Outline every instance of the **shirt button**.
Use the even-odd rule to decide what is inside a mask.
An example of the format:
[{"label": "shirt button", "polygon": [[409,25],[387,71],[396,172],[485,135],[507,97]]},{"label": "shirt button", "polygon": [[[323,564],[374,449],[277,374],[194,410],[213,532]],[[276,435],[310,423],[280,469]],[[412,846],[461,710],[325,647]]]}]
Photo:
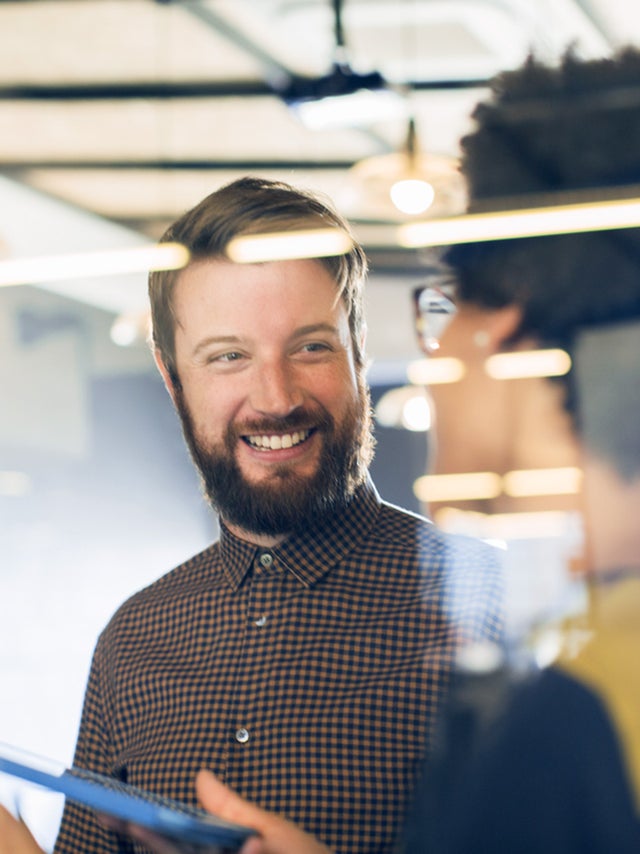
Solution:
[{"label": "shirt button", "polygon": [[267,622],[267,618],[265,615],[261,615],[256,621],[255,619],[255,626],[259,627],[263,627],[266,623]]},{"label": "shirt button", "polygon": [[269,553],[264,553],[259,557],[260,562],[263,567],[268,568],[272,566],[273,562],[273,556]]},{"label": "shirt button", "polygon": [[235,732],[235,737],[238,742],[242,744],[248,742],[249,738],[249,731],[245,728],[240,728]]}]

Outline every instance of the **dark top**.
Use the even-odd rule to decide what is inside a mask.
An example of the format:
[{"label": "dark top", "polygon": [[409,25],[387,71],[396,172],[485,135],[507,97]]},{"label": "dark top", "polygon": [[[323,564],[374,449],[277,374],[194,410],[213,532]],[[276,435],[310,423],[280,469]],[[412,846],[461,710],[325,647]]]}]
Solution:
[{"label": "dark top", "polygon": [[443,854],[623,854],[640,851],[640,679],[637,662],[640,649],[640,599],[637,584],[603,593],[582,650],[561,656],[556,665],[511,683],[508,672],[463,677],[451,694],[440,757],[420,785],[403,848],[408,852]]}]

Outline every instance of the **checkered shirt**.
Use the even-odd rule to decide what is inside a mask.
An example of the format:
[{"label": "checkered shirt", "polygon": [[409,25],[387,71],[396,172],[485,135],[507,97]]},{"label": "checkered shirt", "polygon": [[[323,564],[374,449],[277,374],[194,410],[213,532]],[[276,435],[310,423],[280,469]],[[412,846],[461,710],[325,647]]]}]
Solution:
[{"label": "checkered shirt", "polygon": [[[459,640],[498,635],[500,584],[493,564],[476,545],[468,551],[449,585],[447,539],[427,520],[382,502],[370,481],[359,490],[349,506],[331,519],[292,536],[276,548],[263,549],[235,537],[223,527],[219,541],[132,597],[118,610],[98,640],[89,677],[74,764],[186,802],[195,803],[194,777],[200,768],[209,768],[245,797],[291,819],[343,854],[392,851],[424,752],[428,748]],[[56,845],[56,854],[86,854],[145,850],[104,829],[88,809],[67,803]]]}]

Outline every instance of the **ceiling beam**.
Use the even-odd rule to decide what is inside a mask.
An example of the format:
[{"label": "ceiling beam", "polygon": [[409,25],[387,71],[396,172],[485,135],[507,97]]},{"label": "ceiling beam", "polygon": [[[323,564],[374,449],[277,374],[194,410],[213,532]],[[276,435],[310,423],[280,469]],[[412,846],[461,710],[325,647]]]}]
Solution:
[{"label": "ceiling beam", "polygon": [[[63,102],[78,101],[129,100],[140,99],[157,100],[244,97],[278,97],[277,93],[267,84],[258,80],[231,80],[227,81],[139,82],[29,84],[0,86],[0,101],[59,101]],[[487,79],[461,79],[453,80],[410,81],[402,87],[416,91],[433,91],[482,88],[488,85]]]},{"label": "ceiling beam", "polygon": [[237,81],[230,80],[219,82],[202,81],[170,82],[129,82],[123,81],[104,83],[81,83],[31,84],[0,86],[0,100],[53,101],[88,101],[145,99],[162,100],[177,98],[201,98],[274,96],[274,91],[265,83],[259,80],[251,81],[247,80]]},{"label": "ceiling beam", "polygon": [[355,164],[356,160],[306,160],[302,159],[292,160],[259,159],[241,160],[186,160],[152,159],[137,160],[97,159],[74,160],[55,159],[3,160],[0,156],[0,171],[6,173],[24,172],[35,169],[84,171],[93,170],[152,170],[165,171],[169,170],[182,171],[223,171],[227,170],[242,171],[253,169],[266,170],[315,170],[324,171],[349,169]]}]

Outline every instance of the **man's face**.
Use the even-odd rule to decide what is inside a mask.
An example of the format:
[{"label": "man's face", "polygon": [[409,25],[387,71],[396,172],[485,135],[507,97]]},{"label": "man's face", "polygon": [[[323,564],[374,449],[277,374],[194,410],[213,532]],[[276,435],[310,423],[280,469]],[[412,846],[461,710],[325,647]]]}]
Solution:
[{"label": "man's face", "polygon": [[240,532],[279,537],[341,506],[363,480],[372,453],[368,391],[355,365],[346,309],[331,275],[316,261],[300,260],[241,266],[220,259],[194,263],[182,273],[174,293],[176,361],[180,387],[172,389],[192,456],[200,471],[208,497],[229,527]]}]

